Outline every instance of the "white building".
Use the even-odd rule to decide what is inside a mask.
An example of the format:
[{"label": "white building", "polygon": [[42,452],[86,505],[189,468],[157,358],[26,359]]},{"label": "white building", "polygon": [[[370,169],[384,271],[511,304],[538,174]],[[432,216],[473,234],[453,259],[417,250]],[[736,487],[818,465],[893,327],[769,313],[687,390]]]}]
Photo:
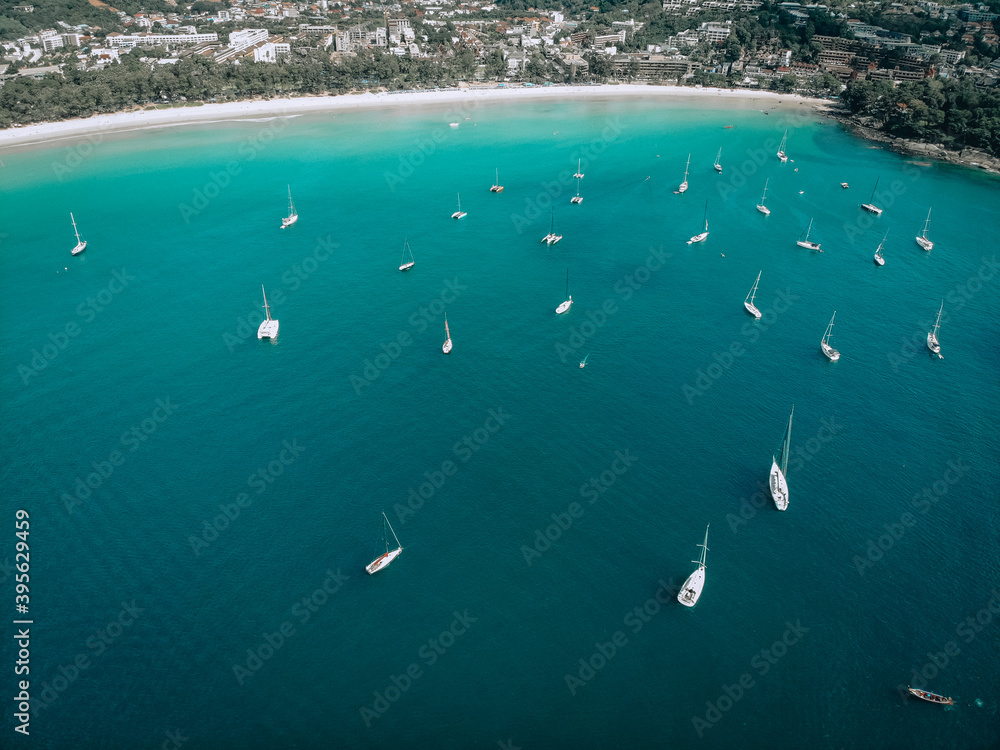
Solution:
[{"label": "white building", "polygon": [[290,53],[290,44],[281,42],[268,42],[254,49],[254,58],[255,62],[276,63],[280,58],[287,57]]},{"label": "white building", "polygon": [[126,35],[112,33],[107,35],[106,42],[111,47],[130,49],[138,45],[151,46],[158,46],[170,44],[194,44],[219,41],[217,33],[181,34],[148,34]]},{"label": "white building", "polygon": [[731,32],[730,22],[728,20],[725,25],[713,22],[702,23],[698,30],[698,38],[701,40],[706,40],[713,43],[717,43],[724,42],[729,36]]}]

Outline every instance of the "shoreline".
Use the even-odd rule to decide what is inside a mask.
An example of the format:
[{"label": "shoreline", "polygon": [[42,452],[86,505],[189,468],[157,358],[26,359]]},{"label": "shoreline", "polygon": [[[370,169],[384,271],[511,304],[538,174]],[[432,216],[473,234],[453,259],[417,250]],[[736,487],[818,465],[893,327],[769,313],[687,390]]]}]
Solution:
[{"label": "shoreline", "polygon": [[38,145],[91,136],[98,132],[100,136],[158,127],[188,125],[260,117],[273,117],[385,107],[420,106],[475,102],[497,102],[505,99],[516,100],[604,97],[634,97],[682,99],[764,101],[772,105],[812,106],[823,112],[831,106],[829,101],[773,92],[746,90],[627,84],[611,85],[593,86],[551,86],[504,88],[461,87],[452,89],[405,92],[351,93],[332,96],[306,96],[196,105],[160,110],[138,110],[53,122],[39,123],[0,131],[0,153],[17,146]]}]

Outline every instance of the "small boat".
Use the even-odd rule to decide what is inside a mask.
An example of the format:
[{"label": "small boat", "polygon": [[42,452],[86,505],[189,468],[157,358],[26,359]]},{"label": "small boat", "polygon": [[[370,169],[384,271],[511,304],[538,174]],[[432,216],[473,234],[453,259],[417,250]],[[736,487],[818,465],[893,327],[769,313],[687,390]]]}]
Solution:
[{"label": "small boat", "polygon": [[[413,267],[415,263],[412,252],[408,243],[408,241],[405,241],[401,260],[401,264],[399,268],[400,271],[406,271]],[[407,255],[409,255],[409,260],[407,260]]]},{"label": "small boat", "polygon": [[839,185],[844,189],[849,189],[849,185],[847,182],[843,182]]},{"label": "small boat", "polygon": [[794,409],[793,403],[787,427],[782,439],[781,448],[779,452],[780,459],[772,455],[772,465],[769,475],[769,488],[777,509],[783,511],[787,509],[789,500],[789,491],[787,481],[787,465],[790,448],[790,438]]},{"label": "small boat", "polygon": [[883,246],[888,234],[888,229],[874,254],[874,262],[879,266],[883,266],[885,262],[882,253]]},{"label": "small boat", "polygon": [[762,271],[760,271],[757,278],[744,303],[746,310],[753,315],[757,319],[759,319],[763,316],[754,304],[754,300]]},{"label": "small boat", "polygon": [[951,698],[927,691],[912,688],[908,686],[908,692],[912,695],[926,701],[943,705],[954,705],[954,700]]},{"label": "small boat", "polygon": [[721,158],[721,154],[722,148],[720,147],[717,157],[713,165],[714,169],[720,174],[723,172],[722,167],[720,162]]},{"label": "small boat", "polygon": [[581,169],[582,159],[578,159],[578,168],[577,172],[572,176],[577,179],[581,179],[585,176]]},{"label": "small boat", "polygon": [[943,299],[933,328],[927,335],[927,345],[931,352],[940,355],[940,345],[938,337],[938,333],[940,326],[941,317],[943,309]]},{"label": "small boat", "polygon": [[703,543],[697,546],[702,547],[702,552],[698,561],[691,561],[696,563],[698,567],[687,579],[683,585],[678,595],[678,601],[683,605],[689,607],[693,607],[697,602],[701,596],[705,581],[706,572],[707,542],[709,526],[706,527],[706,535]]},{"label": "small boat", "polygon": [[829,323],[821,342],[821,350],[823,353],[830,361],[835,362],[840,359],[840,353],[829,344],[829,341],[832,335],[832,330],[836,313],[835,311]]},{"label": "small boat", "polygon": [[683,180],[680,184],[676,192],[679,193],[683,193],[687,190],[689,186],[688,181],[689,167],[690,163],[690,155],[689,153],[687,161]]},{"label": "small boat", "polygon": [[869,202],[861,204],[862,209],[878,216],[881,216],[883,209],[878,207],[873,203],[876,190],[878,185],[879,179],[877,178],[876,182],[871,195]]},{"label": "small boat", "polygon": [[460,194],[458,194],[458,210],[451,215],[451,218],[456,219],[460,219],[466,216],[467,213],[461,210],[460,198]]},{"label": "small boat", "polygon": [[723,126],[725,130],[726,129],[731,129],[735,126],[729,125],[725,126]]},{"label": "small boat", "polygon": [[556,309],[556,314],[561,314],[567,312],[571,307],[573,303],[572,297],[568,291],[568,286],[569,270],[567,267],[566,280],[566,289],[567,299],[560,304]]},{"label": "small boat", "polygon": [[496,179],[495,184],[491,186],[490,191],[495,193],[499,193],[503,192],[504,188],[499,182],[498,171],[497,167],[496,174]]},{"label": "small boat", "polygon": [[71,220],[77,241],[77,243],[70,253],[73,255],[77,255],[81,253],[86,249],[87,241],[81,239],[72,212],[71,213]]},{"label": "small boat", "polygon": [[586,364],[587,364],[587,360],[589,357],[589,352],[585,357],[580,363],[579,366],[581,369],[585,368]]},{"label": "small boat", "polygon": [[929,208],[927,216],[923,230],[921,234],[915,238],[917,244],[927,251],[932,250],[934,243],[926,237],[929,225],[929,221],[931,213],[931,209]]},{"label": "small boat", "polygon": [[[382,538],[385,544],[385,552],[378,557],[366,566],[367,574],[371,575],[388,566],[402,552],[402,548],[383,511],[383,517]],[[396,548],[390,551],[385,530],[387,526],[394,537],[396,544]]]},{"label": "small boat", "polygon": [[705,207],[704,224],[705,228],[703,232],[691,237],[687,242],[688,245],[704,241],[709,234],[707,216],[707,199],[706,201]]},{"label": "small boat", "polygon": [[788,161],[787,155],[785,151],[787,138],[787,129],[786,129],[783,136],[776,154],[778,159],[783,163]]},{"label": "small boat", "polygon": [[813,242],[809,240],[813,221],[812,218],[805,234],[805,239],[796,240],[796,244],[801,247],[817,251],[821,251],[820,243]]},{"label": "small boat", "polygon": [[461,123],[456,122],[452,122],[454,123],[449,123],[450,127],[454,128],[458,128],[460,124]]},{"label": "small boat", "polygon": [[577,177],[577,191],[575,196],[571,198],[571,204],[582,204],[583,199],[580,195],[580,179],[581,178]]},{"label": "small boat", "polygon": [[550,223],[550,230],[548,234],[543,237],[541,241],[549,245],[558,243],[564,236],[555,234],[554,229],[554,207],[551,212]]},{"label": "small boat", "polygon": [[266,315],[265,320],[261,322],[258,329],[257,336],[259,340],[266,337],[274,340],[277,338],[279,330],[279,320],[272,319],[263,285],[262,286],[262,292],[264,300],[264,307]]},{"label": "small boat", "polygon": [[452,350],[453,346],[452,340],[450,336],[450,332],[447,320],[447,316],[445,315],[446,340],[443,345],[442,348],[443,353],[450,354]]},{"label": "small boat", "polygon": [[767,208],[765,204],[767,187],[769,182],[769,178],[766,180],[764,189],[760,204],[756,206],[757,210],[766,216],[770,216],[770,209]]},{"label": "small boat", "polygon": [[299,217],[294,207],[290,191],[290,186],[288,186],[288,191],[289,211],[288,216],[281,219],[281,230],[296,223]]}]

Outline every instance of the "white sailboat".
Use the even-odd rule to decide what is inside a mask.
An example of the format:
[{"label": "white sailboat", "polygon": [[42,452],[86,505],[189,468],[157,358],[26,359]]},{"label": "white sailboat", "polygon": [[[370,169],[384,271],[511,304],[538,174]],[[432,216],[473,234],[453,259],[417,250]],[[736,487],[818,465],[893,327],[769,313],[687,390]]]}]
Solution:
[{"label": "white sailboat", "polygon": [[589,352],[585,357],[580,363],[579,366],[582,369],[586,367],[587,361],[589,357]]},{"label": "white sailboat", "polygon": [[495,193],[499,193],[503,192],[504,188],[499,182],[498,171],[498,167],[496,171],[496,176],[495,185],[491,186],[490,191]]},{"label": "white sailboat", "polygon": [[272,319],[263,285],[262,286],[262,293],[264,300],[264,307],[266,315],[265,320],[260,323],[257,334],[259,340],[266,337],[274,340],[277,338],[279,329],[279,320]]},{"label": "white sailboat", "polygon": [[757,319],[761,319],[762,315],[755,305],[754,300],[762,270],[758,274],[758,275],[751,290],[748,294],[744,304],[747,311]]},{"label": "white sailboat", "polygon": [[723,170],[720,162],[721,160],[721,154],[722,148],[720,147],[717,157],[713,165],[716,172],[721,174]]},{"label": "white sailboat", "polygon": [[706,200],[704,216],[704,230],[703,232],[691,237],[687,242],[688,245],[704,241],[709,234],[707,216],[707,200]]},{"label": "white sailboat", "polygon": [[452,350],[453,346],[452,340],[450,336],[450,332],[447,320],[447,316],[445,315],[446,340],[443,345],[442,348],[443,353],[450,354]]},{"label": "white sailboat", "polygon": [[77,243],[70,253],[74,256],[81,253],[86,249],[87,241],[81,239],[72,212],[71,213],[71,220],[77,241]]},{"label": "white sailboat", "polygon": [[458,210],[451,215],[451,218],[456,219],[460,219],[467,215],[467,213],[461,210],[460,198],[460,194],[458,194]]},{"label": "white sailboat", "polygon": [[773,456],[769,477],[769,485],[772,497],[778,510],[787,510],[789,498],[789,491],[786,474],[790,447],[790,439],[794,409],[793,405],[786,430],[782,440],[780,455],[780,460]]},{"label": "white sailboat", "polygon": [[577,172],[573,176],[574,178],[581,179],[585,176],[581,169],[582,160],[578,158],[578,168]]},{"label": "white sailboat", "polygon": [[940,354],[940,345],[938,337],[938,333],[940,326],[941,318],[943,310],[943,299],[933,328],[927,335],[927,345],[929,349],[943,359]]},{"label": "white sailboat", "polygon": [[821,342],[821,349],[823,353],[830,361],[834,362],[840,359],[840,353],[829,344],[832,333],[836,311],[835,311],[828,325]]},{"label": "white sailboat", "polygon": [[927,216],[923,230],[921,234],[915,238],[917,244],[927,251],[931,251],[935,243],[927,238],[927,234],[929,226],[929,222],[931,213],[931,209],[929,208]]},{"label": "white sailboat", "polygon": [[[402,548],[384,512],[383,513],[383,520],[382,535],[385,545],[385,552],[378,557],[366,566],[367,573],[371,575],[388,566],[402,552]],[[390,550],[385,529],[387,526],[394,537],[396,545],[395,549]]]},{"label": "white sailboat", "polygon": [[702,548],[702,552],[698,561],[691,561],[696,563],[698,567],[687,579],[683,585],[678,595],[678,601],[683,605],[689,607],[693,607],[697,602],[701,596],[705,581],[706,573],[707,541],[710,524],[706,528],[706,533],[704,542],[698,546]]},{"label": "white sailboat", "polygon": [[[413,267],[415,264],[411,248],[408,244],[408,241],[404,241],[404,247],[401,260],[401,264],[399,267],[399,271],[406,271]],[[409,254],[409,260],[407,260],[407,254]]]},{"label": "white sailboat", "polygon": [[796,240],[796,244],[801,247],[813,250],[820,251],[820,243],[813,242],[809,240],[813,221],[812,218],[805,234],[805,239]]},{"label": "white sailboat", "polygon": [[566,289],[567,299],[560,304],[556,309],[556,314],[561,314],[567,312],[571,307],[573,303],[572,296],[568,293],[568,288],[569,270],[567,267],[566,280]]},{"label": "white sailboat", "polygon": [[583,199],[580,195],[580,179],[578,176],[577,181],[577,191],[575,196],[571,198],[571,204],[582,204]]},{"label": "white sailboat", "polygon": [[760,204],[756,206],[757,210],[766,216],[770,216],[770,209],[766,207],[765,203],[767,190],[769,179],[766,179],[765,185]]},{"label": "white sailboat", "polygon": [[882,240],[879,244],[875,252],[874,257],[874,261],[878,266],[883,266],[885,262],[882,253],[883,246],[888,234],[888,228]]},{"label": "white sailboat", "polygon": [[564,237],[561,235],[557,235],[554,231],[554,207],[551,212],[550,223],[550,228],[549,233],[544,236],[541,241],[549,245],[557,243]]},{"label": "white sailboat", "polygon": [[777,155],[778,158],[783,164],[789,160],[785,151],[787,138],[787,129],[786,129],[783,136],[778,148]]},{"label": "white sailboat", "polygon": [[288,189],[289,212],[287,217],[281,219],[281,228],[283,229],[296,223],[298,219],[298,215],[294,207],[290,191],[290,186],[289,184]]},{"label": "white sailboat", "polygon": [[861,204],[862,209],[878,216],[881,216],[883,209],[879,208],[873,203],[878,184],[880,178],[877,178],[876,182],[871,195],[869,202]]},{"label": "white sailboat", "polygon": [[687,190],[689,186],[688,181],[689,167],[690,163],[690,153],[688,156],[683,180],[680,184],[676,192],[679,193],[683,193]]}]

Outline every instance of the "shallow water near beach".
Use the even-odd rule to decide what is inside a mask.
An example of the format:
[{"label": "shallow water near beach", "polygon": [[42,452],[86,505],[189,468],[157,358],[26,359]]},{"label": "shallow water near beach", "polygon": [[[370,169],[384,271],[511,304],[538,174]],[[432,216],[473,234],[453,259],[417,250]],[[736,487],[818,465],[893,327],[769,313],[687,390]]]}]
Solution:
[{"label": "shallow water near beach", "polygon": [[[80,141],[6,154],[0,171],[5,463],[0,473],[9,530],[0,558],[14,560],[13,511],[30,511],[32,745],[37,748],[157,747],[178,731],[186,748],[385,747],[891,747],[988,748],[995,742],[1000,691],[1000,513],[998,507],[1000,204],[997,179],[949,166],[918,167],[801,110],[746,99],[721,105],[597,98],[341,112],[144,130],[101,139],[81,157]],[[762,486],[794,403],[789,510],[777,512]],[[708,523],[707,583],[696,608],[681,607],[672,594],[694,567]],[[377,554],[384,510],[405,551],[374,577],[363,569]],[[927,689],[956,698],[952,710],[901,697],[923,671]],[[256,340],[263,284],[281,331],[276,343]],[[940,360],[922,343],[944,298]],[[818,345],[833,312],[839,363],[826,362]],[[741,305],[760,270],[757,323]],[[931,206],[932,253],[914,244]],[[794,245],[811,220],[821,254]],[[301,219],[283,231],[288,184]],[[70,210],[89,246],[74,258]],[[878,178],[879,219],[861,212]],[[417,263],[407,274],[396,270],[406,240]],[[572,310],[556,317],[568,271]],[[552,224],[563,240],[550,248],[538,242]],[[789,164],[773,155],[787,127]],[[675,195],[690,152],[690,190]],[[442,355],[446,311],[455,351]],[[709,239],[688,246],[708,213]],[[887,229],[884,268],[871,258]],[[769,218],[755,211],[767,179]],[[0,651],[6,665],[17,659],[9,637]]]}]

